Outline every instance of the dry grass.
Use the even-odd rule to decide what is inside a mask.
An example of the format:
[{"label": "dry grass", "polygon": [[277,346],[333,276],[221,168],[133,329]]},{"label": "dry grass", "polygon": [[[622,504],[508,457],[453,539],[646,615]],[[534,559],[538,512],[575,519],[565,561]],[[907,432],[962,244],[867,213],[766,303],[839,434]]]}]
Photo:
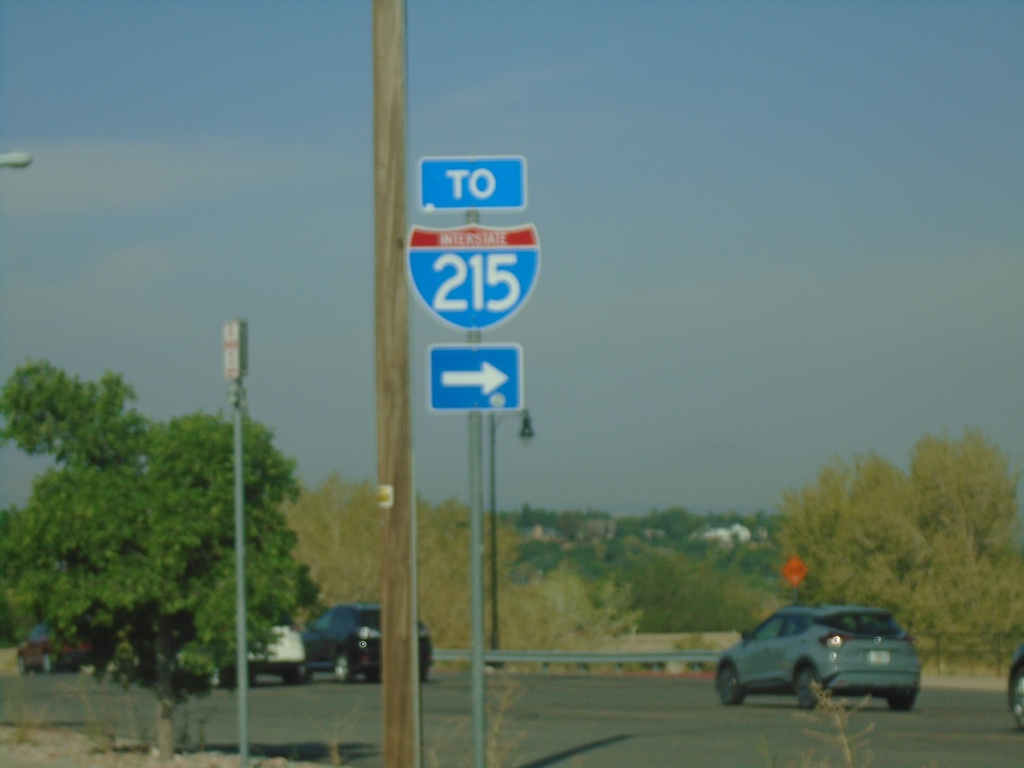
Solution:
[{"label": "dry grass", "polygon": [[[870,701],[870,697],[866,697],[850,709],[843,701],[835,701],[830,692],[815,682],[814,693],[817,703],[814,713],[801,715],[812,721],[825,726],[826,730],[805,729],[804,732],[808,737],[825,745],[831,752],[838,753],[839,765],[845,768],[865,768],[870,765],[873,758],[872,754],[867,748],[868,736],[874,729],[874,723],[870,723],[855,733],[849,733],[850,718],[862,710]],[[811,762],[807,765],[823,768],[829,768],[832,764],[828,757],[814,758],[813,751],[808,755]]]},{"label": "dry grass", "polygon": [[[799,717],[816,724],[818,728],[808,728],[803,731],[809,739],[823,746],[824,754],[817,748],[811,748],[804,752],[798,761],[781,764],[770,754],[766,743],[762,740],[762,748],[768,768],[868,768],[874,764],[874,755],[868,748],[870,735],[874,730],[874,723],[870,723],[855,732],[851,732],[851,719],[863,710],[871,700],[870,695],[851,706],[844,700],[833,700],[832,693],[816,683],[814,689],[817,705],[812,713],[800,713]],[[938,768],[933,762],[928,768]]]},{"label": "dry grass", "polygon": [[[511,716],[513,705],[522,697],[524,686],[516,680],[513,673],[507,670],[496,671],[488,677],[486,706],[485,761],[488,768],[510,768],[521,762],[515,758],[515,753],[523,739],[522,733],[516,733]],[[434,745],[425,747],[424,764],[430,768],[453,768],[450,764],[441,762],[439,747],[452,744],[467,745],[472,739],[472,723],[461,717],[449,719],[450,726],[439,736],[435,736]],[[466,757],[457,768],[472,768],[473,757]]]},{"label": "dry grass", "polygon": [[490,678],[486,707],[487,725],[486,752],[486,763],[489,768],[509,768],[517,763],[512,758],[522,739],[522,735],[515,732],[511,724],[510,711],[515,702],[522,697],[524,686],[509,675],[498,672]]},{"label": "dry grass", "polygon": [[7,696],[3,702],[3,708],[0,712],[0,719],[12,724],[12,728],[6,735],[7,741],[19,744],[31,743],[34,734],[44,728],[48,720],[47,709],[42,701],[33,701],[28,692],[25,678],[16,675],[7,686]]}]

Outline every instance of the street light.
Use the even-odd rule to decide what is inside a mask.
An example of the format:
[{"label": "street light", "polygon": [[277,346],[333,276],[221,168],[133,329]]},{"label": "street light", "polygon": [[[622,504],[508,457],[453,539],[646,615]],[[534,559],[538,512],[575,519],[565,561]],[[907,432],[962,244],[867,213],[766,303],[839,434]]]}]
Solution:
[{"label": "street light", "polygon": [[32,158],[27,152],[5,152],[0,154],[0,167],[23,168],[31,164]]},{"label": "street light", "polygon": [[[497,650],[499,646],[498,581],[497,553],[497,512],[496,505],[495,466],[496,429],[500,419],[496,418],[495,414],[492,410],[489,414],[489,478],[490,500],[490,539],[491,613],[492,617],[490,646],[492,650]],[[534,436],[531,419],[528,410],[523,410],[521,426],[518,437],[527,445]]]}]

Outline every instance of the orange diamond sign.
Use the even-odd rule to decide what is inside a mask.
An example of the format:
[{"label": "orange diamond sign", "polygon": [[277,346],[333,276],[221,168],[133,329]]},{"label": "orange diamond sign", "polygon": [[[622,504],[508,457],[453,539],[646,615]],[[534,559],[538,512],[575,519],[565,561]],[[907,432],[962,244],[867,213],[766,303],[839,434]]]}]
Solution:
[{"label": "orange diamond sign", "polygon": [[782,568],[782,574],[791,585],[795,588],[799,585],[806,576],[808,572],[807,565],[796,555],[792,555]]}]

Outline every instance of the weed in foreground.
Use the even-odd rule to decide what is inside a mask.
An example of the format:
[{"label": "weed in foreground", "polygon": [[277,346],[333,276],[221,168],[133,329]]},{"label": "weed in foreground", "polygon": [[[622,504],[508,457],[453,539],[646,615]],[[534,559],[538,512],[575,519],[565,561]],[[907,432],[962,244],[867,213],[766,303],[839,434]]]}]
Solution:
[{"label": "weed in foreground", "polygon": [[[870,723],[855,734],[848,733],[850,718],[865,707],[870,701],[871,697],[867,696],[852,708],[848,708],[844,701],[833,700],[832,692],[815,683],[813,690],[817,704],[813,714],[803,715],[807,718],[825,725],[830,729],[824,732],[815,730],[805,729],[804,734],[837,750],[842,761],[838,764],[846,768],[868,767],[871,763],[873,756],[871,752],[865,749],[868,742],[867,736],[874,730],[874,723]],[[824,768],[830,765],[827,758],[819,764]]]},{"label": "weed in foreground", "polygon": [[492,676],[488,688],[488,696],[486,704],[487,724],[486,753],[487,765],[491,768],[506,768],[514,763],[511,758],[522,737],[511,730],[509,714],[513,704],[523,696],[524,686],[509,675],[499,673]]},{"label": "weed in foreground", "polygon": [[[208,742],[207,735],[207,726],[210,719],[217,712],[218,707],[204,699],[192,699],[178,709],[176,727],[176,744],[183,747],[188,746],[200,752],[205,750]],[[191,731],[194,723],[196,730],[196,736],[193,743]]]},{"label": "weed in foreground", "polygon": [[827,727],[825,731],[809,729],[804,730],[805,735],[838,753],[839,763],[833,763],[830,757],[819,755],[813,748],[802,754],[798,762],[780,763],[771,753],[767,742],[763,737],[760,741],[760,751],[765,759],[767,768],[866,768],[871,765],[873,756],[866,748],[869,734],[874,730],[874,722],[853,734],[848,733],[851,717],[865,707],[871,699],[867,696],[851,709],[843,700],[835,701],[830,691],[815,682],[813,691],[817,703],[813,713],[802,713],[797,716]]},{"label": "weed in foreground", "polygon": [[[761,739],[761,752],[765,756],[767,768],[867,768],[872,764],[873,754],[867,749],[868,737],[874,730],[874,723],[870,723],[855,733],[848,732],[852,716],[864,709],[871,699],[869,695],[851,708],[844,700],[833,700],[832,693],[816,683],[813,688],[817,704],[813,713],[801,713],[800,717],[827,726],[825,731],[808,729],[804,730],[805,735],[825,745],[838,754],[838,762],[834,764],[828,756],[819,756],[813,748],[803,754],[798,763],[790,762],[783,766],[771,755],[766,741]],[[938,768],[934,762],[925,768]]]},{"label": "weed in foreground", "polygon": [[83,672],[75,676],[73,683],[62,684],[58,688],[63,694],[75,697],[80,701],[85,712],[85,734],[97,752],[111,752],[115,744],[117,729],[117,718],[110,706],[101,706],[95,690],[97,683],[91,674]]},{"label": "weed in foreground", "polygon": [[342,753],[342,745],[356,729],[356,721],[359,714],[359,710],[352,710],[347,716],[337,718],[325,741],[327,747],[329,764],[337,768],[345,764],[345,759]]},{"label": "weed in foreground", "polygon": [[11,739],[14,743],[31,743],[33,739],[33,733],[45,727],[48,720],[46,705],[39,703],[34,703],[28,691],[25,678],[19,675],[7,686],[7,697],[4,703],[3,719],[12,724],[13,728]]},{"label": "weed in foreground", "polygon": [[[488,677],[485,706],[486,726],[484,747],[486,765],[490,768],[507,768],[516,764],[513,755],[523,737],[513,732],[510,726],[510,711],[513,705],[522,695],[524,688],[507,670],[495,670]],[[451,768],[450,764],[441,762],[439,745],[457,744],[461,747],[470,743],[473,737],[472,723],[464,718],[450,718],[451,727],[442,731],[443,737],[439,742],[435,735],[435,745],[425,745],[424,762],[428,768]],[[460,761],[460,765],[469,768],[474,762],[470,754]]]},{"label": "weed in foreground", "polygon": [[[467,721],[463,718],[451,717],[445,721],[451,724],[451,728],[443,730],[444,736],[441,743],[464,743],[466,739],[466,734],[468,727]],[[430,768],[449,768],[442,764],[437,746],[425,746],[425,751],[424,756],[426,765]],[[466,763],[467,766],[471,765],[471,760]]]}]

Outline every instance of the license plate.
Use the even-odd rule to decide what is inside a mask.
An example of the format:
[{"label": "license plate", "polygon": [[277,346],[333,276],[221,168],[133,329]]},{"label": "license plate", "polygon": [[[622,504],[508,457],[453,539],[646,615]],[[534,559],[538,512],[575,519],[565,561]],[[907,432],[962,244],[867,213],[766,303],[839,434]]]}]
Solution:
[{"label": "license plate", "polygon": [[867,659],[868,663],[873,664],[886,665],[890,663],[890,651],[886,650],[872,650],[867,652]]}]

